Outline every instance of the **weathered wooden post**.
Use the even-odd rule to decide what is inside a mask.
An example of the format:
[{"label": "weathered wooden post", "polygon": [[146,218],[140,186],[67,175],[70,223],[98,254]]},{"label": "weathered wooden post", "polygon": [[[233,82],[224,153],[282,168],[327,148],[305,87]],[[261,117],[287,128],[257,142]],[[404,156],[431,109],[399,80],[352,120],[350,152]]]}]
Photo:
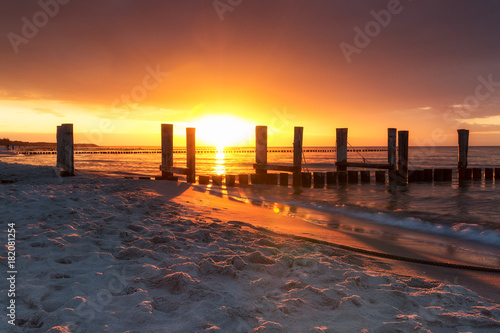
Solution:
[{"label": "weathered wooden post", "polygon": [[347,184],[348,177],[347,172],[348,171],[337,171],[338,182],[340,185],[344,185]]},{"label": "weathered wooden post", "polygon": [[407,183],[408,175],[408,145],[409,131],[398,131],[398,175],[400,176],[403,183]]},{"label": "weathered wooden post", "polygon": [[60,169],[63,163],[63,152],[62,154],[63,149],[62,130],[62,128],[60,124],[58,127],[57,125],[56,136],[57,147],[56,166]]},{"label": "weathered wooden post", "polygon": [[196,150],[195,141],[195,128],[186,128],[186,142],[187,164],[187,175],[186,180],[190,183],[196,183],[196,178],[195,165],[196,167],[195,158],[195,148]]},{"label": "weathered wooden post", "polygon": [[[256,164],[261,165],[267,165],[267,126],[256,126]],[[267,173],[267,169],[262,169],[256,168],[256,175],[257,183],[265,183]]]},{"label": "weathered wooden post", "polygon": [[309,172],[302,172],[301,175],[301,186],[306,188],[310,188],[312,184],[312,174]]},{"label": "weathered wooden post", "polygon": [[493,168],[485,168],[484,171],[484,176],[485,180],[492,180],[493,178]]},{"label": "weathered wooden post", "polygon": [[238,177],[238,181],[240,185],[248,185],[249,183],[248,174],[239,174]]},{"label": "weathered wooden post", "polygon": [[467,179],[467,171],[466,171],[468,163],[467,159],[468,157],[469,130],[463,129],[457,129],[458,135],[458,175],[459,179]]},{"label": "weathered wooden post", "polygon": [[208,185],[210,181],[210,176],[206,175],[200,175],[199,178],[199,184],[202,185]]},{"label": "weathered wooden post", "polygon": [[293,173],[293,179],[292,177],[294,187],[301,187],[302,176],[301,175],[301,170],[303,142],[303,127],[294,127],[294,131],[293,156],[293,163],[295,170]]},{"label": "weathered wooden post", "polygon": [[[161,124],[161,161],[163,166],[169,167],[173,167],[173,124]],[[162,178],[165,179],[171,178],[174,174],[172,172],[162,171]]]},{"label": "weathered wooden post", "polygon": [[57,167],[61,169],[61,176],[74,176],[74,149],[73,128],[73,124],[62,124],[61,126],[57,126],[57,131],[56,135],[57,139]]},{"label": "weathered wooden post", "polygon": [[421,181],[428,182],[432,182],[433,178],[433,174],[434,170],[429,168],[423,170],[422,177]]},{"label": "weathered wooden post", "polygon": [[314,188],[324,188],[325,184],[325,173],[323,172],[313,172],[313,183]]},{"label": "weathered wooden post", "polygon": [[327,172],[326,175],[326,181],[327,185],[332,185],[337,184],[337,172]]},{"label": "weathered wooden post", "polygon": [[444,169],[440,168],[436,168],[435,170],[434,168],[434,180],[435,182],[439,182],[444,180]]},{"label": "weathered wooden post", "polygon": [[453,170],[447,168],[443,170],[443,181],[452,181]]},{"label": "weathered wooden post", "polygon": [[280,186],[288,186],[288,180],[289,174],[285,172],[286,173],[280,173],[279,176],[279,182]]},{"label": "weathered wooden post", "polygon": [[349,170],[348,172],[347,170],[348,183],[351,184],[358,184],[359,182],[359,172],[354,170]]},{"label": "weathered wooden post", "polygon": [[366,170],[362,170],[364,171],[360,171],[360,175],[361,183],[366,184],[370,183],[371,180],[370,171]]},{"label": "weathered wooden post", "polygon": [[397,147],[396,143],[397,137],[397,129],[393,128],[388,128],[388,163],[390,167],[388,171],[389,175],[389,180],[394,180],[396,175],[397,168],[396,159]]},{"label": "weathered wooden post", "polygon": [[376,183],[381,183],[385,184],[386,183],[385,172],[384,170],[378,170],[376,171],[375,172],[375,179]]},{"label": "weathered wooden post", "polygon": [[472,174],[473,180],[482,180],[482,169],[480,168],[472,168]]},{"label": "weathered wooden post", "polygon": [[233,187],[231,186],[235,186],[235,184],[236,176],[231,174],[226,174],[225,177],[226,182],[226,186]]},{"label": "weathered wooden post", "polygon": [[[346,128],[337,128],[336,131],[336,137],[337,159],[337,163],[347,163],[347,139],[348,129]],[[347,167],[348,166],[340,164],[342,165],[337,165],[337,170],[338,172],[343,171],[347,171]]]},{"label": "weathered wooden post", "polygon": [[223,179],[222,175],[212,175],[212,184],[215,186],[222,186],[222,179]]}]

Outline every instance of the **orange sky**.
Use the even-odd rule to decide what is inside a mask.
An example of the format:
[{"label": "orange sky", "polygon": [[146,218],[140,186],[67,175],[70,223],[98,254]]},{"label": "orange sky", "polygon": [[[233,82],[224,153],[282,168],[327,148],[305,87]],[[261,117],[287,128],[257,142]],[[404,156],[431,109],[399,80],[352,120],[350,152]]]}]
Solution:
[{"label": "orange sky", "polygon": [[471,129],[471,145],[500,145],[500,112],[499,24],[500,4],[493,1],[474,3],[470,1],[355,1],[227,1],[80,1],[47,0],[39,2],[9,2],[2,11],[0,61],[0,137],[33,141],[55,141],[55,127],[62,123],[74,123],[76,141],[108,145],[159,145],[160,123],[175,123],[177,145],[184,144],[182,136],[185,126],[198,127],[198,145],[252,145],[254,125],[269,125],[269,145],[291,145],[294,126],[304,126],[305,145],[334,145],[336,127],[349,127],[349,140],[352,145],[385,145],[387,127],[410,130],[410,145],[456,145],[456,128]]}]

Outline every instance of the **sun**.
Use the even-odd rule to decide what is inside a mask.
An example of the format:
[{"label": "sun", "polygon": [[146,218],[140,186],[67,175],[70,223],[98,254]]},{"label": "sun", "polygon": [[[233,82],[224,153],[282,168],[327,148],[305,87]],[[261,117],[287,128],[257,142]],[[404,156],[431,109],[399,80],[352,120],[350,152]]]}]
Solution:
[{"label": "sun", "polygon": [[231,115],[208,115],[200,117],[193,125],[196,129],[196,133],[197,139],[202,145],[215,147],[219,148],[230,147],[246,146],[253,142],[255,134],[255,125],[250,121],[240,117]]}]

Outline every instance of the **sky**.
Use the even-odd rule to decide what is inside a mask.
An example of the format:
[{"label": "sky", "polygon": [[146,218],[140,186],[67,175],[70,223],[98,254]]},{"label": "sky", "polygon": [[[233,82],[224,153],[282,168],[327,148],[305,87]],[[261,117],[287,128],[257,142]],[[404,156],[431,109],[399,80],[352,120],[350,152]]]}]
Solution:
[{"label": "sky", "polygon": [[62,123],[74,123],[76,142],[104,145],[160,145],[160,123],[174,123],[175,145],[185,145],[185,127],[197,127],[197,145],[253,145],[255,125],[268,125],[269,146],[292,146],[294,126],[304,126],[304,146],[334,146],[336,128],[349,127],[349,143],[353,145],[386,145],[388,127],[410,131],[410,145],[457,145],[457,128],[470,129],[470,145],[500,145],[500,1],[432,0],[360,0],[356,1],[234,0],[165,1],[155,0],[61,0],[15,1],[0,0],[0,137],[30,141],[55,141],[56,126]]}]

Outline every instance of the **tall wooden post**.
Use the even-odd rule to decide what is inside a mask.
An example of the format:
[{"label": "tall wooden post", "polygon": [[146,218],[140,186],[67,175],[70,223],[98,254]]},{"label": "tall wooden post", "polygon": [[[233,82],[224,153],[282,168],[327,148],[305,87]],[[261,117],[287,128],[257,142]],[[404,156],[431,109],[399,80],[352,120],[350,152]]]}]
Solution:
[{"label": "tall wooden post", "polygon": [[[347,128],[337,128],[337,163],[347,163]],[[347,166],[343,165],[337,165],[337,171],[345,171],[347,170]]]},{"label": "tall wooden post", "polygon": [[293,187],[301,187],[302,176],[301,175],[301,168],[302,158],[303,150],[302,152],[303,144],[303,127],[294,127],[294,131],[293,156],[293,163],[295,170],[293,174]]},{"label": "tall wooden post", "polygon": [[[256,126],[256,164],[267,165],[267,126]],[[267,174],[267,169],[258,169],[257,167],[256,171],[257,179],[264,181]]]},{"label": "tall wooden post", "polygon": [[196,179],[195,166],[195,148],[196,150],[195,143],[195,128],[186,128],[186,140],[187,166],[188,170],[186,180],[190,183],[195,183]]},{"label": "tall wooden post", "polygon": [[469,130],[463,129],[457,130],[458,134],[458,175],[459,179],[467,179],[466,173],[466,169],[468,165],[468,154],[469,134]]},{"label": "tall wooden post", "polygon": [[57,167],[62,169],[61,176],[74,176],[74,149],[73,128],[73,124],[62,124],[61,126],[57,126]]},{"label": "tall wooden post", "polygon": [[393,128],[388,128],[388,164],[390,165],[389,174],[389,179],[395,179],[397,165],[396,163],[397,143],[396,145],[397,135],[397,129]]},{"label": "tall wooden post", "polygon": [[[173,167],[173,124],[161,124],[161,165],[169,167]],[[162,171],[162,178],[168,178],[173,176],[173,173],[169,172]]]},{"label": "tall wooden post", "polygon": [[56,135],[57,145],[57,150],[56,165],[58,168],[62,168],[63,162],[63,152],[62,154],[63,149],[62,130],[62,126],[60,125],[58,126],[57,127]]},{"label": "tall wooden post", "polygon": [[398,131],[398,175],[403,179],[401,179],[403,183],[407,183],[408,177],[408,145],[409,131]]}]

